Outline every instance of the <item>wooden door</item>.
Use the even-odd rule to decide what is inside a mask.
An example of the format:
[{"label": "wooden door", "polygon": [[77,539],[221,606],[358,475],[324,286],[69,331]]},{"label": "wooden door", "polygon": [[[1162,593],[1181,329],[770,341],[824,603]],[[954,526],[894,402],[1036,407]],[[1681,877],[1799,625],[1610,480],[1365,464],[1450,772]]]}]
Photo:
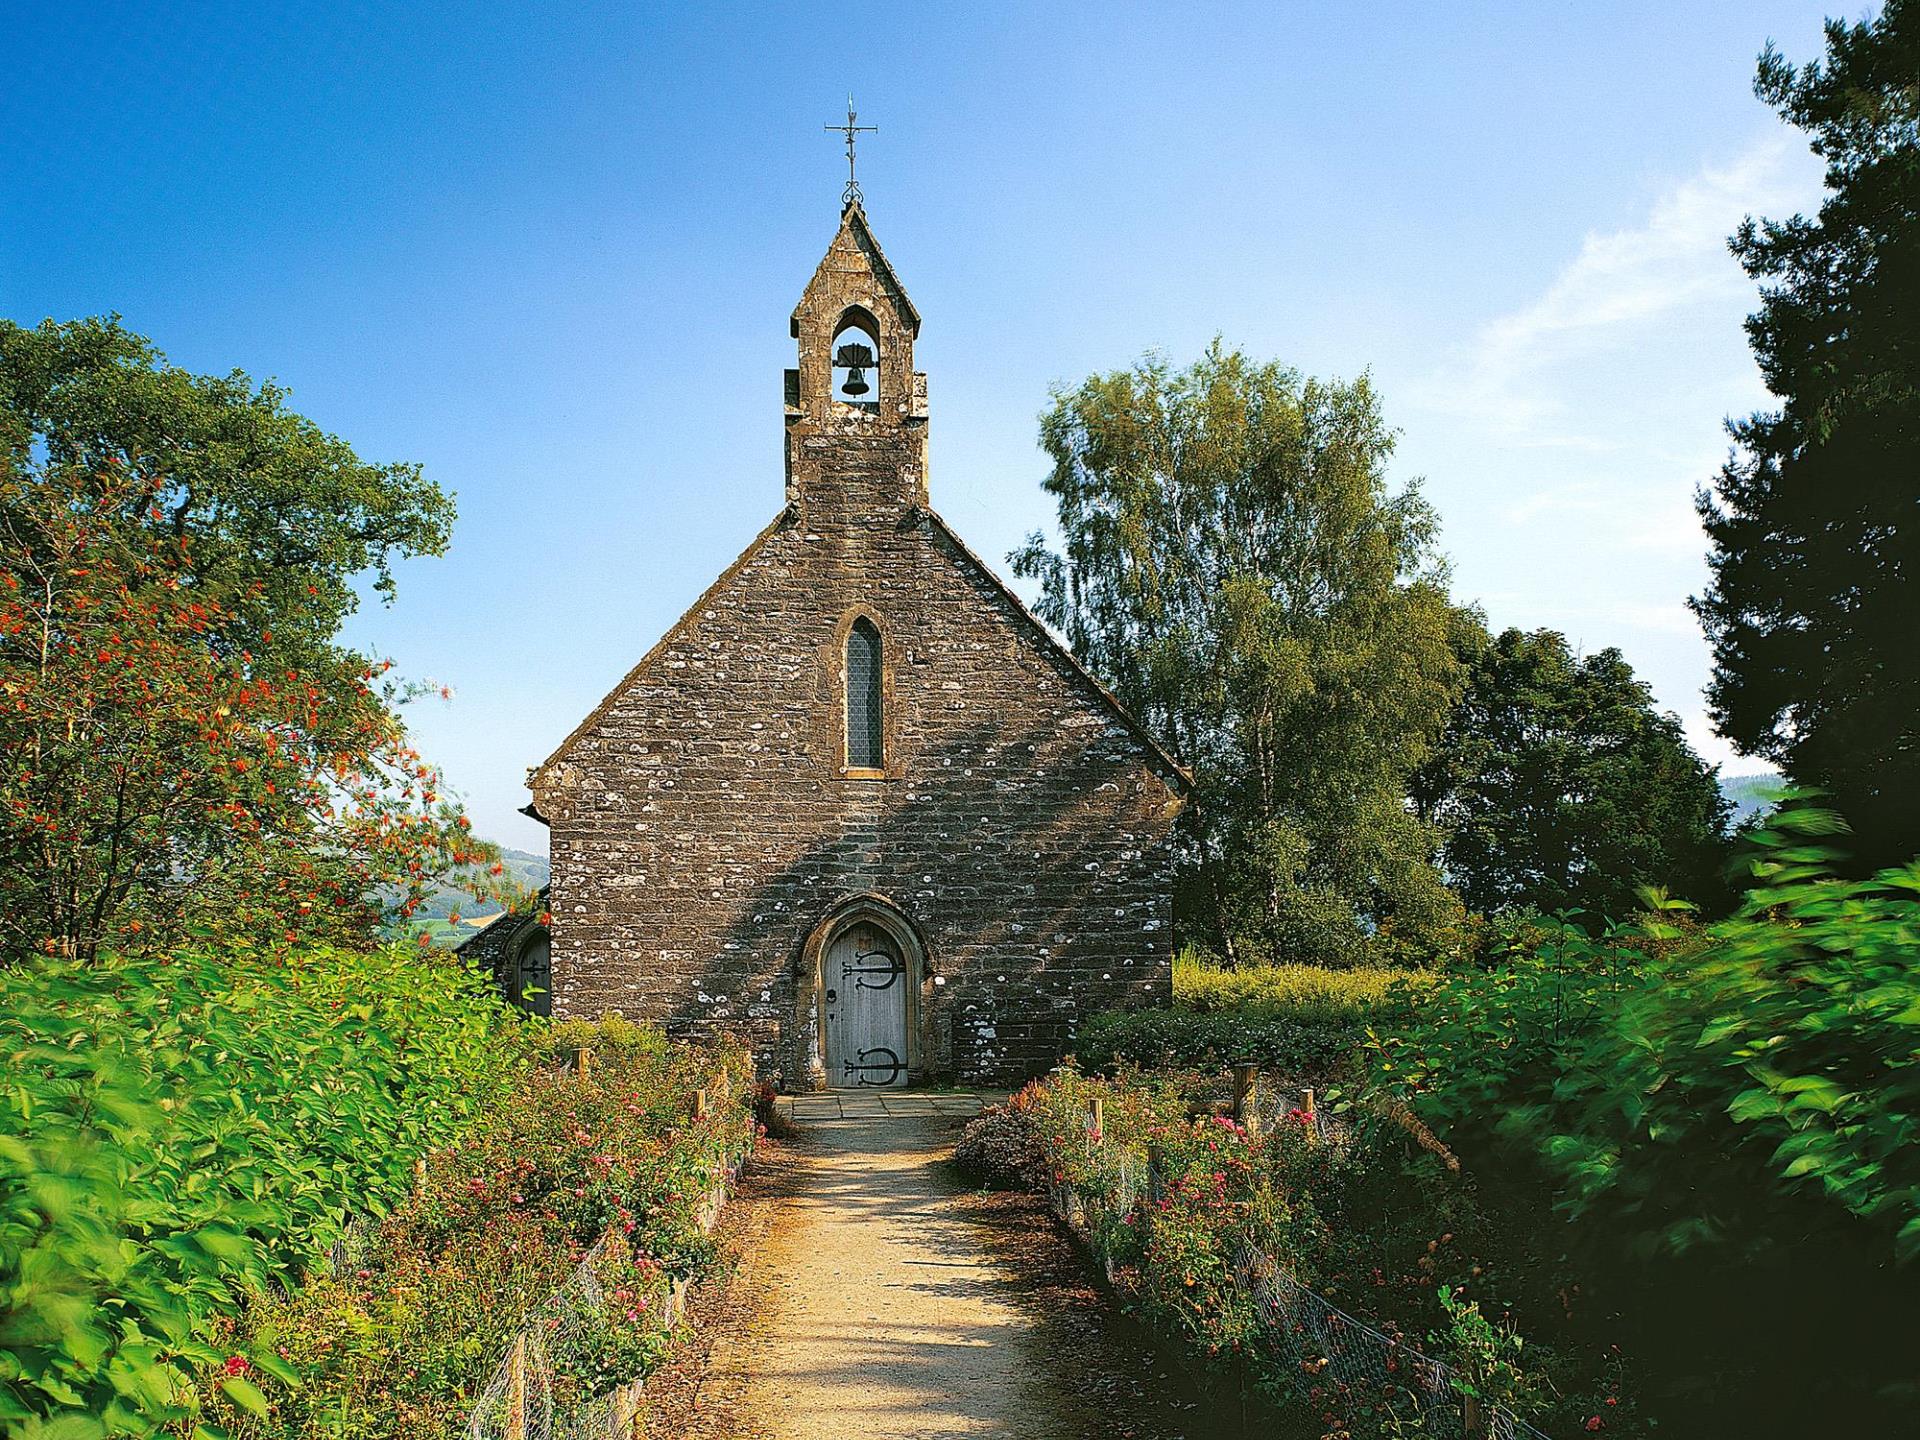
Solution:
[{"label": "wooden door", "polygon": [[524,942],[515,958],[508,979],[509,999],[537,1015],[546,1016],[551,1014],[551,946],[549,933],[543,929]]},{"label": "wooden door", "polygon": [[825,1009],[826,1064],[829,1086],[896,1087],[907,1083],[907,1003],[909,980],[905,956],[891,937],[877,926],[860,922],[834,938],[824,958],[822,980]]}]

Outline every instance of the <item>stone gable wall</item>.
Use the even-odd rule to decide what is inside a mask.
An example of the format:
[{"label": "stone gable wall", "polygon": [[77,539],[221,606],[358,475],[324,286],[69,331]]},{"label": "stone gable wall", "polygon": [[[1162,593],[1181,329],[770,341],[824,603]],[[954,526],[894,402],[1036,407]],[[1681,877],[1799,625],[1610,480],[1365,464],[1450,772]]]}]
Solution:
[{"label": "stone gable wall", "polygon": [[[1125,1001],[1165,1000],[1171,981],[1169,830],[1178,801],[1147,748],[1063,663],[922,510],[846,508],[827,526],[790,511],[551,769],[535,779],[540,810],[551,821],[555,1014],[591,1016],[610,1010],[688,1030],[716,1024],[749,1030],[762,1067],[794,1088],[808,1084],[814,1037],[800,965],[805,940],[836,903],[865,892],[889,897],[922,931],[931,969],[921,993],[921,1074],[1007,1084],[1044,1070],[1071,1046],[1076,1023],[1089,1012]],[[841,635],[856,606],[877,618],[886,641],[888,777],[842,777]]]}]

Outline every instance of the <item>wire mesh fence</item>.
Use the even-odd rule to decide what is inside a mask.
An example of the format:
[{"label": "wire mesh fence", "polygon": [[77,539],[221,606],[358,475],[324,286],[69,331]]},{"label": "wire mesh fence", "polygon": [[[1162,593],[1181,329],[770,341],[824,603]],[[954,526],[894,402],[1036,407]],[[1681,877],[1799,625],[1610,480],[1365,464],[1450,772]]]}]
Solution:
[{"label": "wire mesh fence", "polygon": [[[591,1381],[593,1357],[612,1306],[600,1272],[620,1240],[608,1235],[591,1248],[568,1278],[547,1296],[514,1340],[475,1402],[467,1427],[470,1440],[623,1440],[630,1435],[641,1388],[637,1382],[596,1393]],[[685,1279],[662,1275],[641,1299],[663,1330],[676,1329],[683,1315]]]},{"label": "wire mesh fence", "polygon": [[349,1219],[328,1252],[327,1273],[335,1279],[346,1277],[365,1265],[373,1254],[379,1231],[378,1222],[366,1215],[356,1215]]},{"label": "wire mesh fence", "polygon": [[1236,1280],[1254,1299],[1268,1341],[1295,1373],[1292,1386],[1303,1400],[1341,1413],[1363,1408],[1411,1433],[1476,1440],[1548,1440],[1542,1433],[1500,1406],[1482,1407],[1454,1368],[1349,1315],[1298,1281],[1272,1255],[1244,1242],[1233,1261]]},{"label": "wire mesh fence", "polygon": [[[1243,1239],[1231,1260],[1235,1283],[1253,1300],[1271,1372],[1285,1377],[1296,1398],[1334,1431],[1342,1429],[1341,1418],[1367,1413],[1388,1433],[1439,1437],[1443,1440],[1550,1440],[1503,1406],[1482,1404],[1464,1374],[1340,1309],[1299,1281],[1274,1255]],[[1117,1267],[1100,1238],[1121,1223],[1151,1224],[1152,1213],[1169,1196],[1151,1155],[1106,1140],[1098,1103],[1090,1108],[1084,1142],[1089,1185],[1057,1183],[1051,1193],[1052,1208],[1114,1280]],[[1285,1123],[1303,1125],[1319,1138],[1338,1141],[1345,1128],[1321,1113],[1310,1090],[1255,1083],[1230,1097],[1236,1116],[1263,1129]]]},{"label": "wire mesh fence", "polygon": [[[637,1311],[653,1318],[653,1329],[664,1336],[678,1329],[686,1315],[689,1279],[661,1270],[645,1281],[635,1283],[625,1236],[611,1230],[587,1251],[573,1271],[527,1317],[473,1404],[466,1432],[470,1440],[630,1440],[644,1389],[641,1379],[603,1389],[596,1384],[597,1362],[616,1316]],[[712,1230],[752,1150],[749,1136],[719,1164],[696,1216],[701,1232]],[[704,1115],[709,1104],[725,1104],[725,1089],[697,1097],[696,1117]],[[622,1278],[619,1289],[610,1295],[606,1275],[616,1266]]]}]

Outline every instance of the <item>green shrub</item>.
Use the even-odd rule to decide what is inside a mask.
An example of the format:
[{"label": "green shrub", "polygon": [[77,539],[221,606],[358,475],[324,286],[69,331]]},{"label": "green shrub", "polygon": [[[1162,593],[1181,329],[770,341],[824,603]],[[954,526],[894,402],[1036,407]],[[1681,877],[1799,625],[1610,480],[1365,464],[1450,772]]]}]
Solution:
[{"label": "green shrub", "polygon": [[971,1181],[990,1188],[1013,1190],[1038,1187],[1046,1175],[1046,1160],[1027,1112],[1033,1105],[1034,1088],[1030,1086],[1014,1094],[1003,1104],[988,1106],[962,1130],[953,1155],[955,1166]]},{"label": "green shrub", "polygon": [[[161,1421],[190,1418],[199,1367],[228,1358],[207,1339],[218,1319],[236,1314],[248,1294],[291,1283],[339,1237],[349,1212],[382,1216],[406,1195],[413,1157],[451,1142],[517,1086],[531,1058],[525,1026],[495,998],[489,984],[455,962],[414,953],[319,950],[273,958],[184,953],[149,959],[25,963],[0,973],[0,1049],[5,1119],[0,1121],[0,1432],[71,1437],[150,1433]],[[260,1374],[287,1369],[270,1348],[240,1358]],[[238,1372],[221,1382],[239,1404],[255,1400],[253,1382]]]},{"label": "green shrub", "polygon": [[1565,1243],[1584,1260],[1595,1303],[1621,1312],[1625,1337],[1658,1363],[1671,1417],[1696,1430],[1891,1433],[1920,1421],[1920,1384],[1911,1365],[1920,1288],[1920,863],[1859,881],[1836,877],[1818,836],[1834,822],[1805,810],[1783,812],[1761,838],[1757,883],[1737,915],[1703,929],[1660,922],[1594,939],[1567,928],[1506,956],[1497,967],[1456,972],[1396,1020],[1379,1061],[1378,1085],[1405,1101],[1519,1210],[1558,1211]]},{"label": "green shrub", "polygon": [[[1472,1184],[1455,1176],[1396,1125],[1367,1115],[1322,1134],[1295,1114],[1261,1135],[1209,1111],[1217,1076],[1174,1072],[1126,1073],[1109,1081],[1060,1071],[1034,1087],[1020,1113],[1046,1160],[1046,1184],[1068,1186],[1084,1206],[1082,1232],[1134,1309],[1215,1366],[1230,1367],[1302,1409],[1313,1434],[1371,1437],[1395,1434],[1391,1389],[1367,1392],[1304,1378],[1290,1337],[1269,1329],[1234,1262],[1246,1243],[1275,1258],[1300,1282],[1350,1313],[1459,1366],[1463,1380],[1555,1433],[1572,1433],[1600,1413],[1613,1433],[1631,1432],[1632,1399],[1621,1387],[1617,1357],[1602,1344],[1582,1343],[1563,1324],[1571,1277],[1536,1254],[1521,1268],[1499,1220],[1480,1209]],[[1088,1133],[1088,1101],[1097,1096],[1103,1103],[1103,1133],[1094,1144]],[[1517,1331],[1527,1334],[1524,1371],[1514,1364]]]},{"label": "green shrub", "polygon": [[1384,1004],[1396,983],[1420,986],[1431,983],[1431,972],[1385,967],[1362,967],[1334,970],[1312,965],[1294,964],[1229,968],[1202,951],[1187,947],[1176,956],[1173,967],[1173,994],[1176,1005],[1200,1012],[1265,1007],[1288,1011],[1305,1021],[1337,1021],[1368,1014]]},{"label": "green shrub", "polygon": [[1105,1071],[1119,1067],[1216,1069],[1243,1061],[1306,1077],[1327,1076],[1343,1072],[1366,1039],[1366,1026],[1359,1018],[1308,1022],[1284,1011],[1262,1008],[1201,1013],[1182,1009],[1149,1009],[1098,1013],[1083,1024],[1076,1041],[1076,1055],[1088,1068]]},{"label": "green shrub", "polygon": [[[316,1278],[287,1300],[261,1297],[229,1332],[239,1355],[274,1354],[291,1374],[264,1386],[260,1412],[232,1405],[209,1377],[207,1413],[235,1440],[464,1436],[470,1408],[521,1327],[544,1316],[543,1302],[605,1236],[594,1270],[609,1305],[588,1312],[544,1348],[556,1371],[557,1413],[646,1373],[663,1354],[671,1335],[662,1321],[670,1280],[706,1267],[713,1249],[698,1220],[718,1176],[736,1164],[754,1142],[750,1062],[744,1048],[731,1043],[713,1048],[671,1043],[656,1029],[610,1019],[598,1025],[558,1024],[550,1038],[553,1055],[584,1049],[593,1056],[584,1078],[545,1064],[465,1138],[431,1154],[424,1188],[385,1220],[366,1255],[341,1274]],[[703,1119],[692,1116],[696,1088],[716,1099]]]}]

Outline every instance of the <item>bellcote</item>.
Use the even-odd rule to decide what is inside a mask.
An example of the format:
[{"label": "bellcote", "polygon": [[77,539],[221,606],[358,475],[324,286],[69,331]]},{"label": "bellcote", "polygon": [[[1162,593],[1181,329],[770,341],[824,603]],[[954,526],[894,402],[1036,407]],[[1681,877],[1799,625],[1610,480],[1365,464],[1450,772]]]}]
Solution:
[{"label": "bellcote", "polygon": [[[913,371],[913,348],[921,319],[874,237],[858,200],[845,206],[838,231],[791,315],[790,330],[798,345],[798,366],[786,372],[785,412],[788,431],[788,486],[790,503],[823,499],[828,477],[840,468],[828,452],[851,448],[867,453],[870,472],[876,443],[893,452],[887,441],[911,441],[907,451],[896,451],[903,499],[925,503],[924,440],[927,412],[925,375]],[[874,487],[870,498],[881,501],[889,486]]]}]

